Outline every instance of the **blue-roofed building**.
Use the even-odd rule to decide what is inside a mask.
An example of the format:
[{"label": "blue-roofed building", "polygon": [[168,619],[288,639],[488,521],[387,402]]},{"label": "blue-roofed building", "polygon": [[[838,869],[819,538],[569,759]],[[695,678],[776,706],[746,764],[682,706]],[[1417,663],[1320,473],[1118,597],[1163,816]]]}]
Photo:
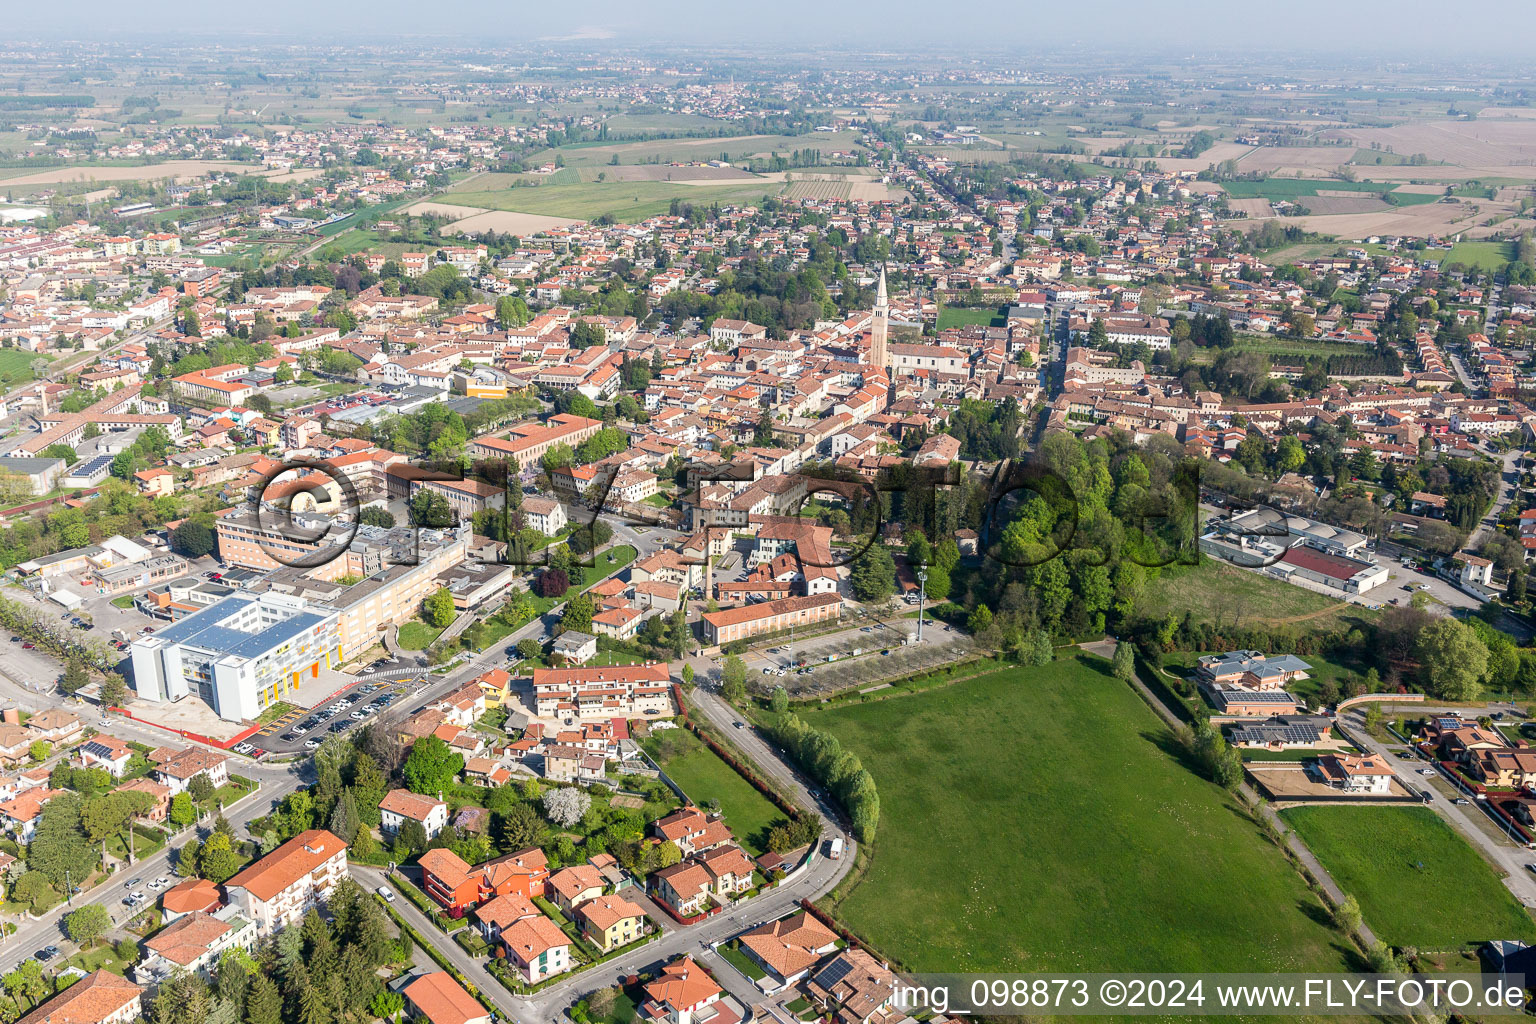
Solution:
[{"label": "blue-roofed building", "polygon": [[262,710],[297,690],[305,677],[318,677],[321,667],[336,668],[342,663],[337,613],[296,596],[277,593],[250,594],[235,593],[157,632],[135,640],[132,647],[133,683],[139,699],[160,702],[194,696],[209,704],[224,720],[237,721],[257,718]]}]

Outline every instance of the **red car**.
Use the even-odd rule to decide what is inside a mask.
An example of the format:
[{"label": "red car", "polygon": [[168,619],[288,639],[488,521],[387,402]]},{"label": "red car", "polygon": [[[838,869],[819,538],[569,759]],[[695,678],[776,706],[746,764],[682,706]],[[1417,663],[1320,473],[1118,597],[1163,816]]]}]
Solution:
[{"label": "red car", "polygon": [[30,642],[25,642],[21,645],[23,649],[35,649],[36,645]]}]

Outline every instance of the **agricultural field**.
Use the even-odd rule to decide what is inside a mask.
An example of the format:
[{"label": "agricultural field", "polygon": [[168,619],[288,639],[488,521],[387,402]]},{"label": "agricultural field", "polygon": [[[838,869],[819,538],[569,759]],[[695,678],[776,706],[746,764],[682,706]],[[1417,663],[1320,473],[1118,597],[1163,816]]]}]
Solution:
[{"label": "agricultural field", "polygon": [[879,787],[882,816],[868,872],[830,908],[849,928],[901,963],[933,971],[1167,970],[1258,971],[1342,970],[1348,961],[1344,943],[1328,926],[1321,902],[1231,796],[1192,772],[1171,734],[1129,687],[1110,676],[1107,661],[1082,655],[1039,668],[1014,667],[918,694],[806,713],[808,724],[834,734],[860,757]]},{"label": "agricultural field", "polygon": [[[1375,182],[1272,177],[1264,180],[1223,182],[1222,187],[1228,195],[1238,199],[1259,198],[1271,201],[1329,198],[1336,194],[1358,194],[1362,198],[1380,198],[1389,194],[1394,198],[1384,201],[1396,205],[1414,205],[1418,203],[1436,201],[1437,195],[1418,192],[1398,192],[1396,184]],[[1344,210],[1330,211],[1319,209],[1318,212],[1353,212]],[[1310,201],[1302,204],[1315,209],[1314,203]]]},{"label": "agricultural field", "polygon": [[1536,943],[1536,924],[1481,856],[1430,809],[1419,807],[1304,806],[1280,812],[1344,890],[1357,898],[1365,921],[1385,942],[1398,947],[1414,945],[1423,951],[1446,951],[1492,939],[1515,939]]},{"label": "agricultural field", "polygon": [[1442,259],[1442,265],[1456,263],[1489,273],[1496,273],[1503,270],[1507,264],[1515,259],[1515,246],[1513,242],[1492,241],[1458,242]]},{"label": "agricultural field", "polygon": [[587,221],[610,214],[621,222],[632,223],[668,212],[674,199],[698,205],[708,205],[714,203],[757,204],[766,196],[779,194],[783,188],[782,182],[755,178],[749,182],[695,185],[679,182],[598,182],[563,185],[543,185],[491,191],[452,192],[454,204],[486,210],[497,210]]},{"label": "agricultural field", "polygon": [[836,152],[855,152],[863,149],[853,132],[825,133],[812,132],[801,135],[746,135],[694,138],[655,139],[643,141],[570,145],[533,154],[526,162],[533,165],[553,161],[557,152],[568,168],[612,165],[616,156],[620,165],[627,164],[704,162],[716,160],[738,163],[754,158],[766,158],[775,153],[786,156],[798,149],[814,148],[825,154]]}]

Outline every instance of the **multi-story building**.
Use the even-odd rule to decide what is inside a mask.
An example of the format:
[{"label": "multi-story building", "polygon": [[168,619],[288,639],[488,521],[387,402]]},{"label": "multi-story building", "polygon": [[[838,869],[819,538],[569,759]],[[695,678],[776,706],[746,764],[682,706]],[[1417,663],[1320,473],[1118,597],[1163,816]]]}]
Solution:
[{"label": "multi-story building", "polygon": [[233,908],[226,908],[215,914],[198,911],[183,915],[145,941],[146,955],[133,969],[136,980],[148,986],[155,986],[177,971],[187,971],[209,978],[226,949],[239,949],[249,952],[256,943],[256,929],[253,923],[236,913]]},{"label": "multi-story building", "polygon": [[126,1024],[142,1016],[143,989],[133,982],[104,969],[86,976],[34,1010],[21,1020],[20,1024]]},{"label": "multi-story building", "polygon": [[673,714],[668,664],[660,663],[632,666],[534,669],[533,680],[536,714],[542,718],[595,716],[605,718]]},{"label": "multi-story building", "polygon": [[210,705],[223,719],[234,721],[257,718],[262,710],[296,690],[304,676],[318,677],[320,667],[338,668],[344,660],[336,613],[296,596],[270,593],[232,595],[159,631],[136,639],[132,646],[134,686],[140,699],[156,702],[175,701],[192,693]]},{"label": "multi-story building", "polygon": [[543,915],[521,918],[501,930],[500,937],[507,952],[507,958],[516,968],[523,981],[530,985],[571,969],[571,960],[569,954],[570,940],[558,925]]},{"label": "multi-story building", "polygon": [[487,435],[470,440],[468,452],[471,457],[492,459],[515,458],[521,468],[533,467],[553,446],[564,443],[574,449],[582,442],[596,434],[603,426],[602,421],[571,414],[556,414],[545,423],[525,423],[512,428],[510,439]]},{"label": "multi-story building", "polygon": [[707,644],[717,645],[761,634],[771,633],[837,619],[840,615],[842,599],[837,593],[819,593],[704,613],[702,617]]},{"label": "multi-story building", "polygon": [[581,905],[577,913],[583,935],[604,953],[636,941],[643,936],[645,916],[642,908],[617,894],[610,894],[595,898]]},{"label": "multi-story building", "polygon": [[316,828],[300,834],[234,876],[224,884],[229,903],[256,925],[259,935],[265,937],[280,929],[297,923],[308,909],[324,901],[339,882],[348,877],[347,845],[329,831]]}]

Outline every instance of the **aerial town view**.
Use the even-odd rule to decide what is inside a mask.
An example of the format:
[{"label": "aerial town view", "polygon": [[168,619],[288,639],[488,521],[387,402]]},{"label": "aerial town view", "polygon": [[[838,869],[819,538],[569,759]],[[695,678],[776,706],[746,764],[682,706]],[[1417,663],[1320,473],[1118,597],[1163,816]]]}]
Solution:
[{"label": "aerial town view", "polygon": [[[1152,16],[1131,4],[935,7],[789,4],[747,13],[695,2],[537,10],[472,0],[427,7],[66,3],[8,13],[0,59],[0,1024],[952,1024],[966,1018],[1482,1020],[1530,1014],[1536,994],[1536,288],[1536,25],[1519,3],[1296,5],[1262,14],[1181,0]],[[1272,1008],[1213,980],[1294,979]],[[1329,986],[1355,977],[1392,988],[1378,1003]]]}]

